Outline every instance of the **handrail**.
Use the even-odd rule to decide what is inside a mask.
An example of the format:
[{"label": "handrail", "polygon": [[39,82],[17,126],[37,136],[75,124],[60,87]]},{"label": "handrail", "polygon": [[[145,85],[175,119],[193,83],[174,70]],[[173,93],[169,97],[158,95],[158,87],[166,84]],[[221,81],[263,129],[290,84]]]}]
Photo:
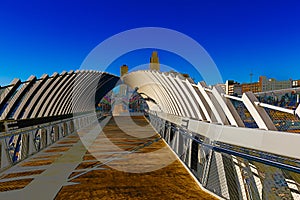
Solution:
[{"label": "handrail", "polygon": [[[10,136],[14,134],[19,134],[23,132],[27,132],[30,131],[37,129],[44,128],[49,126],[53,126],[58,124],[63,123],[74,120],[75,119],[82,118],[82,116],[73,116],[73,117],[65,119],[54,121],[32,126],[18,129],[6,131],[7,132],[0,132],[0,139],[4,137]],[[89,115],[84,115],[84,117],[88,116]],[[91,115],[93,115],[92,113]]]},{"label": "handrail", "polygon": [[254,103],[258,106],[264,107],[267,108],[274,110],[283,112],[288,113],[295,115],[295,110],[284,108],[277,106],[272,105],[260,102],[255,101]]},{"label": "handrail", "polygon": [[[237,199],[260,199],[263,188],[277,188],[288,191],[284,194],[289,195],[299,194],[298,190],[292,190],[300,182],[294,177],[300,175],[300,161],[297,159],[286,157],[272,153],[242,147],[226,143],[219,142],[215,140],[208,138],[203,134],[187,129],[179,124],[175,124],[168,120],[149,113],[150,121],[152,125],[173,151],[177,154],[177,158],[181,160],[187,168],[195,177],[204,188],[225,199],[231,199],[231,197],[237,197],[236,189],[243,188],[244,194]],[[265,193],[271,197],[275,196],[274,190],[270,191],[266,189]],[[289,179],[294,180],[294,185],[288,184],[285,175],[290,177]],[[266,170],[273,175],[266,176],[264,173]],[[262,181],[268,181],[266,184],[262,185]]]},{"label": "handrail", "polygon": [[[89,125],[99,118],[94,116],[96,114],[89,113],[87,114],[82,114],[82,115],[70,118],[42,124],[29,127],[21,129],[13,130],[6,132],[2,132],[0,136],[0,151],[6,153],[2,155],[2,159],[0,163],[0,171],[4,170],[10,167],[34,154],[49,146],[58,141],[62,138],[68,135],[75,133],[79,129]],[[23,142],[23,139],[28,140],[32,142]],[[41,146],[36,147],[37,144]],[[40,142],[43,141],[43,143]]]}]

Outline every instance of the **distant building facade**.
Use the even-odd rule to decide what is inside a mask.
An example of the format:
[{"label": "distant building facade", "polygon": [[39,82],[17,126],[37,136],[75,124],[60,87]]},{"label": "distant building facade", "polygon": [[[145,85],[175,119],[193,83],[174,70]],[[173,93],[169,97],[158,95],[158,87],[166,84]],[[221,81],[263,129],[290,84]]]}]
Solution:
[{"label": "distant building facade", "polygon": [[259,82],[254,82],[256,83],[247,83],[241,84],[241,89],[242,93],[248,92],[251,91],[254,93],[261,92],[261,90],[262,92],[261,87]]},{"label": "distant building facade", "polygon": [[226,94],[231,95],[238,96],[236,95],[241,95],[242,93],[242,88],[240,84],[241,83],[236,82],[232,80],[227,80],[225,84],[225,87],[223,88],[226,93]]},{"label": "distant building facade", "polygon": [[254,93],[270,91],[277,90],[286,89],[294,87],[300,87],[300,80],[286,80],[280,81],[273,78],[269,78],[269,79],[265,76],[260,76],[258,82],[250,83],[245,83],[241,84],[232,80],[227,80],[225,84],[221,84],[226,94],[231,95],[241,95],[246,92],[252,91]]},{"label": "distant building facade", "polygon": [[293,88],[300,87],[300,80],[293,80],[292,82],[292,86]]},{"label": "distant building facade", "polygon": [[237,96],[242,94],[242,88],[240,84],[241,83],[236,82],[232,80],[228,80],[224,83],[226,84],[217,84],[217,86],[219,86],[223,89],[226,94],[230,95]]},{"label": "distant building facade", "polygon": [[266,76],[260,76],[259,79],[259,81],[261,89],[262,92],[276,90],[292,88],[292,80],[287,80],[279,81],[273,78],[268,79]]}]

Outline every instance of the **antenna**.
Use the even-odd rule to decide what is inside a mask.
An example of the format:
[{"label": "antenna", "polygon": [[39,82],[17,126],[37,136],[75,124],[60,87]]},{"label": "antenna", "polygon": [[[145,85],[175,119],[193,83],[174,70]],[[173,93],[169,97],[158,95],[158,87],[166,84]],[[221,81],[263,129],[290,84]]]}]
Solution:
[{"label": "antenna", "polygon": [[253,73],[251,71],[250,76],[250,83],[252,83]]}]

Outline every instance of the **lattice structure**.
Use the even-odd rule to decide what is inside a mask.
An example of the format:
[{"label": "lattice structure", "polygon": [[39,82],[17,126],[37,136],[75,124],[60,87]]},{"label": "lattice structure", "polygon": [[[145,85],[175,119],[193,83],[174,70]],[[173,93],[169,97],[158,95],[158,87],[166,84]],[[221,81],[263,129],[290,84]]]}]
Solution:
[{"label": "lattice structure", "polygon": [[295,115],[279,111],[274,110],[267,108],[265,108],[266,111],[272,120],[274,124],[279,131],[285,131],[289,132],[300,133],[300,122],[299,117],[298,117]]},{"label": "lattice structure", "polygon": [[298,107],[299,103],[299,98],[300,92],[298,89],[292,90],[293,89],[289,90],[286,90],[270,92],[263,94],[258,94],[256,95],[259,101],[265,103],[281,107],[286,108],[294,109]]},{"label": "lattice structure", "polygon": [[258,128],[258,126],[255,121],[246,107],[243,102],[239,101],[238,101],[231,99],[231,101],[237,111],[237,112],[244,123],[246,127],[251,128]]}]

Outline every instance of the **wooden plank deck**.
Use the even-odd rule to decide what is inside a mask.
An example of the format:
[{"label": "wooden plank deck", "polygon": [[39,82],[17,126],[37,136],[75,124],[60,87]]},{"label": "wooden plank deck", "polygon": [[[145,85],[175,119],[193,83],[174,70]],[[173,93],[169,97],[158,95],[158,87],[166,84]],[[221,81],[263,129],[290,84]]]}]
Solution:
[{"label": "wooden plank deck", "polygon": [[[84,147],[81,141],[75,136],[69,136],[59,141],[59,146],[45,149],[42,153],[17,165],[18,173],[13,176],[8,174],[17,173],[12,170],[2,175],[1,183],[5,185],[5,178],[20,175],[20,180],[27,178],[30,181],[21,187],[16,187],[14,192],[4,192],[5,198],[20,196],[42,197],[44,199],[152,199],[215,199],[214,197],[202,190],[179,160],[178,160],[174,154],[159,137],[143,117],[129,117],[122,116],[116,117],[110,119],[104,128],[102,133],[97,135],[96,139],[92,143],[88,151]],[[31,166],[33,170],[39,170],[38,173],[29,173],[30,176],[26,176],[22,177],[22,170],[19,168]],[[90,130],[98,130],[91,127],[78,132],[81,136]],[[131,118],[139,128],[133,128]],[[139,133],[144,136],[150,136],[141,138],[135,136]],[[164,161],[172,161],[168,165],[164,165]],[[53,176],[63,180],[54,180]],[[127,130],[121,130],[120,123],[122,127]],[[35,164],[37,161],[41,168]],[[44,183],[49,189],[43,187]],[[0,199],[3,194],[0,191]],[[7,178],[7,182],[12,180]],[[47,156],[49,154],[51,161]]]}]

